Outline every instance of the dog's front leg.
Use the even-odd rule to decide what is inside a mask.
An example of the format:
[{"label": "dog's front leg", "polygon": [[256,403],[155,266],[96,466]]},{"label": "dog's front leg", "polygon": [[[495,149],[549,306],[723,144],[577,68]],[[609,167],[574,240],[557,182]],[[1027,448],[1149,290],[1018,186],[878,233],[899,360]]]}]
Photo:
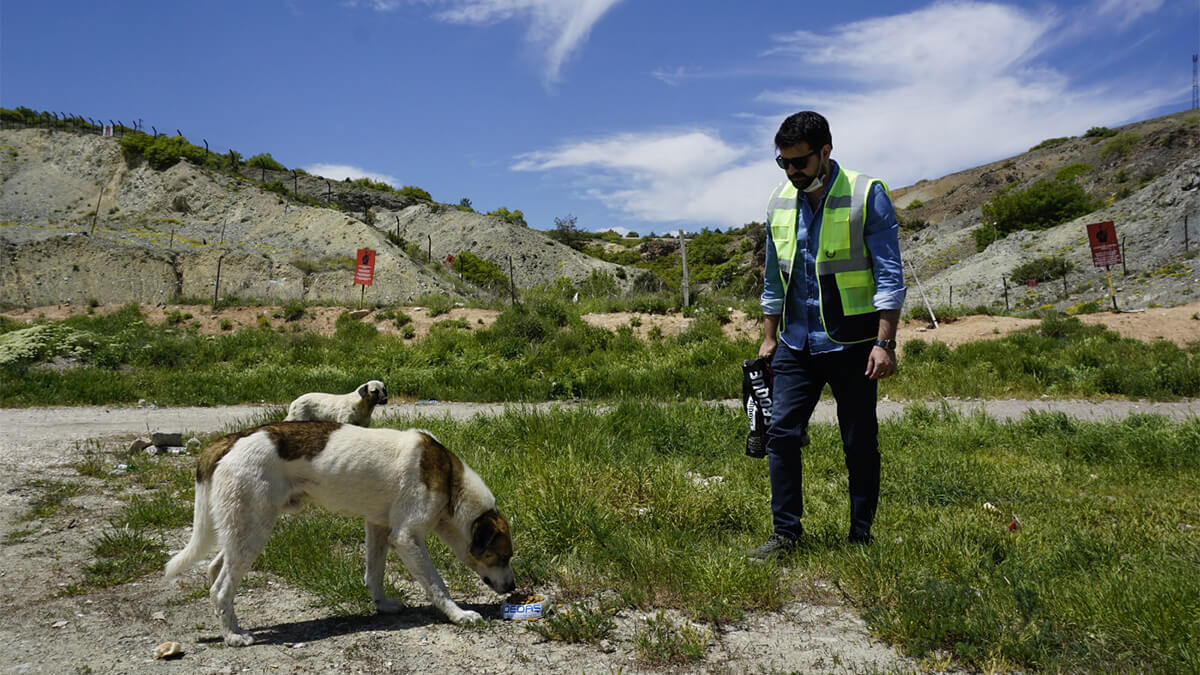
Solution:
[{"label": "dog's front leg", "polygon": [[429,556],[423,539],[400,528],[393,528],[391,541],[408,570],[424,588],[431,603],[440,610],[456,625],[481,620],[481,615],[474,611],[461,609],[450,597],[448,590],[433,564]]},{"label": "dog's front leg", "polygon": [[396,613],[402,610],[404,605],[400,600],[386,596],[383,582],[389,539],[390,527],[375,525],[368,522],[366,526],[366,568],[364,580],[378,613]]}]

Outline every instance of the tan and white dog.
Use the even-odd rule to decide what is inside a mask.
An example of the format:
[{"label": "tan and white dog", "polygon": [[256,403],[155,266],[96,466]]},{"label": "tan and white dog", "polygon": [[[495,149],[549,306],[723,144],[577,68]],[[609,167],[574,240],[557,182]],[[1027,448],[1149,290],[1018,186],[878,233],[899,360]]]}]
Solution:
[{"label": "tan and white dog", "polygon": [[395,548],[409,572],[426,591],[429,601],[456,624],[479,620],[479,613],[461,609],[451,598],[425,547],[425,536],[432,531],[497,594],[509,593],[516,587],[510,562],[513,552],[508,522],[496,508],[494,497],[479,476],[425,430],[368,429],[327,422],[278,422],[223,436],[202,452],[197,461],[193,529],[189,544],[166,564],[166,578],[174,578],[216,548],[217,553],[208,566],[210,593],[226,644],[236,646],[253,644],[253,635],[239,630],[234,610],[234,595],[238,585],[264,547],[278,516],[310,500],[336,512],[361,516],[366,522],[366,585],[378,611],[390,614],[401,610],[402,602],[385,596],[383,581],[388,546]]}]

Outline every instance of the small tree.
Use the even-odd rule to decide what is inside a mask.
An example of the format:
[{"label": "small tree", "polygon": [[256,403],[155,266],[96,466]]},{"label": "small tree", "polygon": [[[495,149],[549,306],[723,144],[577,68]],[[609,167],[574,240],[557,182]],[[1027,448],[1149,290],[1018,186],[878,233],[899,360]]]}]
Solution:
[{"label": "small tree", "polygon": [[582,250],[589,238],[588,233],[576,226],[577,218],[569,213],[565,218],[555,217],[555,229],[546,234],[553,239],[576,250]]},{"label": "small tree", "polygon": [[529,227],[520,209],[511,211],[506,207],[502,206],[486,214],[489,216],[496,217],[501,219],[510,224],[517,225],[524,227]]},{"label": "small tree", "polygon": [[250,167],[278,171],[286,171],[286,167],[272,157],[270,153],[261,153],[251,157],[246,160],[245,164]]}]

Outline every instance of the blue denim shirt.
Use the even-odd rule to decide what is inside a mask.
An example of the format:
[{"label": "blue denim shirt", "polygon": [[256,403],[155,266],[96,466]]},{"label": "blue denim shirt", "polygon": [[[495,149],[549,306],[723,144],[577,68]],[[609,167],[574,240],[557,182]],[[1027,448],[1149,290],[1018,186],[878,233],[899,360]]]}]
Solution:
[{"label": "blue denim shirt", "polygon": [[[778,339],[792,349],[803,350],[807,343],[812,354],[836,351],[848,347],[830,340],[821,320],[816,272],[816,247],[809,242],[819,242],[822,209],[813,210],[803,192],[800,192],[796,226],[796,269],[803,258],[803,274],[793,274],[785,298],[775,246],[770,235],[770,214],[767,215],[767,235],[763,291],[760,302],[765,315],[780,315],[787,302],[784,328]],[[876,288],[873,303],[878,310],[901,309],[906,295],[898,238],[899,227],[892,202],[885,189],[877,183],[871,187],[868,197],[864,239],[871,257]],[[831,161],[832,173],[821,202],[840,169],[836,162]]]}]

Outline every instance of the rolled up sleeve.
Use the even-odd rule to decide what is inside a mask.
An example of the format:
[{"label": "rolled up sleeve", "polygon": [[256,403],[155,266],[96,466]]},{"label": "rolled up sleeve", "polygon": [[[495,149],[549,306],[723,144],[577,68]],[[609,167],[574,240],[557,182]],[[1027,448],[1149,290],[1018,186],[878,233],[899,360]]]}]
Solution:
[{"label": "rolled up sleeve", "polygon": [[[868,201],[867,221],[865,225],[865,242],[872,258],[873,274],[876,284],[876,292],[873,298],[874,307],[881,310],[902,309],[906,295],[898,236],[899,227],[893,205],[883,185],[876,183],[872,185]],[[764,289],[764,312],[766,293]]]},{"label": "rolled up sleeve", "polygon": [[765,315],[778,315],[782,314],[785,299],[784,295],[785,291],[780,275],[777,252],[771,236],[770,217],[769,212],[766,227],[765,255],[764,264],[764,281],[760,304]]}]

